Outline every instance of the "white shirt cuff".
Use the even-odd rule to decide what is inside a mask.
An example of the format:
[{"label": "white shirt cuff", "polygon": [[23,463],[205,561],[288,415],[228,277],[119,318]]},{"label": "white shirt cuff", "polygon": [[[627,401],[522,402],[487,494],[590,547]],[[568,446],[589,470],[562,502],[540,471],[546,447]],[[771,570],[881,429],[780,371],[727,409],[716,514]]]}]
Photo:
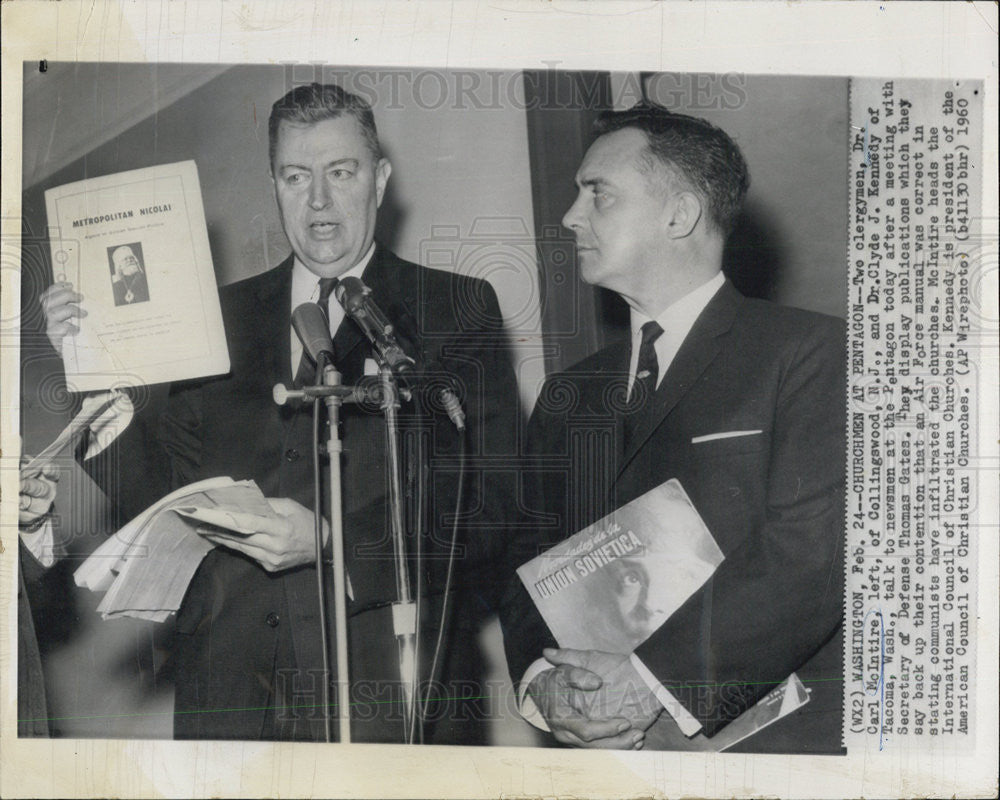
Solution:
[{"label": "white shirt cuff", "polygon": [[703,727],[678,700],[665,688],[633,652],[629,657],[633,666],[660,703],[677,724],[682,733],[689,738],[694,735]]},{"label": "white shirt cuff", "polygon": [[55,541],[54,528],[51,518],[45,520],[41,527],[32,532],[19,532],[20,540],[39,563],[46,568],[53,566],[60,554]]},{"label": "white shirt cuff", "polygon": [[549,733],[550,729],[540,711],[531,696],[527,694],[527,690],[532,680],[544,671],[555,667],[542,657],[531,664],[525,672],[520,684],[518,700],[518,710],[522,717],[533,726]]}]

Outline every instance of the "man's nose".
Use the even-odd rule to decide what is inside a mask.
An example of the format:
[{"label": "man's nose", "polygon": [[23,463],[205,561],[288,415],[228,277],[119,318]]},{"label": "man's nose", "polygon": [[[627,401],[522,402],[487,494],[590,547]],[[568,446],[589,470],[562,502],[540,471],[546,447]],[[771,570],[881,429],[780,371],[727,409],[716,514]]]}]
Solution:
[{"label": "man's nose", "polygon": [[581,197],[578,195],[576,199],[569,209],[565,213],[562,219],[562,224],[566,229],[575,230],[581,227],[581,218],[580,203]]},{"label": "man's nose", "polygon": [[320,210],[328,206],[331,202],[332,194],[329,186],[326,180],[322,179],[312,181],[310,187],[309,204],[315,210]]}]

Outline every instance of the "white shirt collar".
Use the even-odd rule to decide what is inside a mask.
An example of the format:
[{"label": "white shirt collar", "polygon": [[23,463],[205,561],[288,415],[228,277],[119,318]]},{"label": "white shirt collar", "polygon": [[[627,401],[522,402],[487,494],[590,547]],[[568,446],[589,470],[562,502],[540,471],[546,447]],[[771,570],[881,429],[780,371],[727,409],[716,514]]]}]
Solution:
[{"label": "white shirt collar", "polygon": [[[319,296],[319,277],[309,269],[295,255],[292,270],[291,299],[292,309],[305,302],[315,302]],[[366,254],[359,262],[339,276],[339,278],[356,277],[360,279],[373,255],[375,247],[374,241]]]},{"label": "white shirt collar", "polygon": [[[655,342],[654,347],[657,355],[658,369],[658,385],[699,316],[724,283],[725,279],[721,270],[710,279],[676,301],[661,312],[656,318],[664,332]],[[652,319],[633,308],[630,317],[632,336],[632,348],[629,372],[629,390],[633,383],[638,361],[638,351],[641,340],[641,327]]]}]

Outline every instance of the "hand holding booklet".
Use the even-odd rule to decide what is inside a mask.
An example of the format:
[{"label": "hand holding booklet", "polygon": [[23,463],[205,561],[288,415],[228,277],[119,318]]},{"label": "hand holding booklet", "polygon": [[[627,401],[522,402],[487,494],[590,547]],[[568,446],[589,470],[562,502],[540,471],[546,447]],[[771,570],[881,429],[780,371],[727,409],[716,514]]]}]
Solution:
[{"label": "hand holding booklet", "polygon": [[[678,480],[669,480],[587,527],[518,568],[517,573],[560,647],[628,654],[653,634],[684,602],[710,578],[725,557]],[[794,672],[788,679],[710,739],[702,735],[686,738],[671,721],[662,717],[647,733],[647,748],[722,751],[808,702],[808,694]]]},{"label": "hand holding booklet", "polygon": [[82,296],[79,330],[63,339],[62,352],[68,388],[82,392],[125,386],[161,383],[224,373],[230,368],[196,165],[192,160],[92,178],[48,189],[45,193],[54,280],[71,283]]},{"label": "hand holding booklet", "polygon": [[125,526],[98,548],[74,574],[77,585],[106,593],[98,608],[105,619],[122,615],[161,623],[179,608],[191,579],[204,557],[215,545],[198,534],[202,531],[223,529],[240,535],[258,531],[260,520],[278,517],[254,481],[234,481],[226,476],[192,483],[163,498]]}]

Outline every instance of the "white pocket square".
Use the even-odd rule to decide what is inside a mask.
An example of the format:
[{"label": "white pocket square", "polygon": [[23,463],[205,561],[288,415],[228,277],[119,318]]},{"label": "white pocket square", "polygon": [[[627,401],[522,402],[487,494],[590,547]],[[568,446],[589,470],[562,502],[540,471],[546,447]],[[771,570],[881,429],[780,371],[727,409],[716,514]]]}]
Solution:
[{"label": "white pocket square", "polygon": [[379,374],[379,368],[377,363],[374,359],[366,358],[364,365],[364,376],[373,376]]},{"label": "white pocket square", "polygon": [[763,430],[741,430],[737,431],[728,431],[692,437],[691,442],[693,444],[701,443],[715,440],[742,437],[761,434]]}]

